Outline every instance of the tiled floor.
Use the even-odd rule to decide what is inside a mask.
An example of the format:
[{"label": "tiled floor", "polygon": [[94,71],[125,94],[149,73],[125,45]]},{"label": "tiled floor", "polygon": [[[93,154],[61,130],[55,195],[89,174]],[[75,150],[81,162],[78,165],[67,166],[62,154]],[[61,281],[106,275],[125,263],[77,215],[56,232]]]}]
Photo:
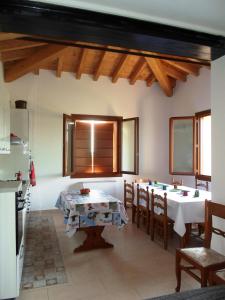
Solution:
[{"label": "tiled floor", "polygon": [[[164,294],[173,293],[176,284],[174,268],[175,264],[174,250],[175,248],[174,244],[170,244],[168,251],[165,251],[159,242],[152,242],[147,234],[142,230],[136,228],[136,225],[129,224],[122,231],[112,226],[107,227],[104,231],[104,237],[114,244],[114,248],[110,249],[96,250],[78,254],[73,254],[73,250],[77,245],[81,244],[84,238],[84,233],[80,232],[70,239],[64,235],[63,217],[60,211],[56,210],[42,212],[40,213],[53,216],[63,256],[68,279],[68,283],[54,286],[22,291],[19,300],[90,300],[137,300],[144,299]],[[183,273],[182,282],[182,290],[185,290],[198,287],[198,283]]]}]

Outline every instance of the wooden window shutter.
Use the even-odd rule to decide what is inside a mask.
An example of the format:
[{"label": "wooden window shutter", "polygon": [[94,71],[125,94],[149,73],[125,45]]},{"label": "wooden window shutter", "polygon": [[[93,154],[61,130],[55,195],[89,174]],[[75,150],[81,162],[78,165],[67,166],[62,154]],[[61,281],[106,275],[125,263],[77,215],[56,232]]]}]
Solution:
[{"label": "wooden window shutter", "polygon": [[113,130],[114,128],[113,123],[102,123],[98,124],[94,124],[94,131],[95,132],[94,139],[94,173],[112,173],[113,171]]},{"label": "wooden window shutter", "polygon": [[88,173],[86,174],[92,173],[92,167],[91,146],[91,124],[77,121],[75,123],[75,128],[73,138],[73,163],[74,167],[73,169],[74,173],[78,174],[81,173]]}]

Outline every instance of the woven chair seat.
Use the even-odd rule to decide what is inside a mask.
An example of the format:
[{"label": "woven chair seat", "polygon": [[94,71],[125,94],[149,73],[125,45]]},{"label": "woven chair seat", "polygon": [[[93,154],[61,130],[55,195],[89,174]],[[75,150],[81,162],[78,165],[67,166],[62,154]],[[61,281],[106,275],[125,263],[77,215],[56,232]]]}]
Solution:
[{"label": "woven chair seat", "polygon": [[184,254],[189,257],[197,263],[203,267],[207,267],[213,265],[225,262],[225,256],[220,254],[212,249],[210,249],[203,247],[199,247],[195,248],[188,248],[180,249],[180,251]]}]

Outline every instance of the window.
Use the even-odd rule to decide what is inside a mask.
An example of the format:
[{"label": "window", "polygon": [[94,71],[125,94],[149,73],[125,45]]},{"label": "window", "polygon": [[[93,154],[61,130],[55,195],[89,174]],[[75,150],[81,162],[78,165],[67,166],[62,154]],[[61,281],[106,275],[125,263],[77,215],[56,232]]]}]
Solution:
[{"label": "window", "polygon": [[199,179],[204,179],[208,181],[211,180],[211,112],[212,111],[209,110],[197,113],[196,113],[195,117],[196,121],[196,146],[195,144],[196,150],[196,177]]},{"label": "window", "polygon": [[181,117],[174,117],[170,118],[170,174],[177,175],[195,175],[198,179],[202,180],[211,181],[211,110],[195,113],[195,116]]},{"label": "window", "polygon": [[194,117],[190,116],[186,117],[176,117],[170,118],[170,174],[177,175],[194,175],[194,165],[195,167],[194,158],[194,126],[195,122]]},{"label": "window", "polygon": [[[122,176],[120,174],[124,172],[134,174],[138,174],[137,159],[132,159],[128,171],[121,171],[121,161],[121,151],[123,148],[123,157],[130,157],[132,152],[135,157],[137,157],[136,151],[138,142],[138,134],[137,130],[130,131],[130,138],[128,146],[124,144],[122,149],[121,144],[124,139],[122,138],[124,130],[123,121],[134,121],[138,122],[138,118],[128,119],[123,119],[122,117],[106,116],[76,115],[64,115],[63,148],[63,176],[67,176],[69,175],[74,178],[91,177]],[[132,146],[130,142],[133,140],[135,142]],[[138,128],[135,124],[134,129]],[[132,134],[136,136],[131,137]]]}]

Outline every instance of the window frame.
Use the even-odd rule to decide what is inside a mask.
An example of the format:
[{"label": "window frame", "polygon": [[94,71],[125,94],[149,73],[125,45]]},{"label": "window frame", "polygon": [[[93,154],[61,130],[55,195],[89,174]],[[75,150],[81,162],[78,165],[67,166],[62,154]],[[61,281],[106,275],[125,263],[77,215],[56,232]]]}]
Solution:
[{"label": "window frame", "polygon": [[201,125],[200,119],[203,117],[207,116],[211,116],[211,109],[207,109],[209,110],[206,110],[195,113],[195,162],[196,160],[195,169],[195,178],[203,181],[207,181],[211,182],[211,176],[207,175],[204,175],[200,173],[201,167],[201,130],[200,123]]},{"label": "window frame", "polygon": [[[138,175],[139,173],[139,117],[134,117],[132,118],[127,118],[122,120],[122,122],[125,122],[134,121],[134,146],[133,144],[134,150],[134,167],[133,171],[128,171],[122,170],[122,153],[123,143],[121,143],[121,173],[123,174]],[[122,136],[121,137],[122,139]]]},{"label": "window frame", "polygon": [[66,127],[67,121],[69,121],[73,122],[71,115],[63,114],[63,177],[69,176],[71,175],[71,171],[69,172],[67,168],[67,155],[68,155],[67,150],[68,144],[67,146],[66,138],[67,134],[66,132],[67,128]]},{"label": "window frame", "polygon": [[[201,158],[200,155],[201,151],[200,147],[201,143],[201,133],[200,122],[200,118],[211,115],[211,111],[210,109],[198,112],[193,116],[187,116],[171,117],[169,120],[170,124],[169,125],[169,173],[172,175],[187,175],[191,176],[191,175],[195,176],[195,178],[200,180],[205,181],[211,182],[211,176],[200,174],[199,174]],[[194,137],[193,146],[193,173],[189,172],[174,172],[173,169],[173,120],[180,119],[190,119],[191,117],[194,121],[193,126],[193,139]]]}]

